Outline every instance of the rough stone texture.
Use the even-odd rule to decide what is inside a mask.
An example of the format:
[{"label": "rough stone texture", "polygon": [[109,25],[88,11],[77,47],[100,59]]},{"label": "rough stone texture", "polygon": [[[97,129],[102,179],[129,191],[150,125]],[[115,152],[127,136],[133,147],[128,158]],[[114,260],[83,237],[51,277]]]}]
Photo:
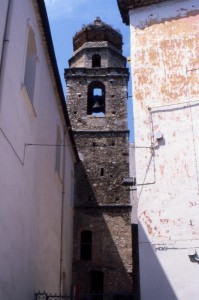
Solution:
[{"label": "rough stone texture", "polygon": [[[126,67],[126,60],[116,48],[109,34],[118,36],[118,32],[113,32],[113,29],[104,25],[108,31],[108,35],[103,35],[104,40],[96,40],[95,34],[93,40],[84,42],[70,60],[70,68],[64,71],[67,85],[67,105],[81,162],[77,165],[75,170],[76,186],[74,225],[74,250],[73,279],[74,285],[79,287],[81,294],[90,293],[92,289],[90,276],[92,271],[102,271],[104,275],[104,293],[119,294],[132,294],[132,246],[131,215],[130,194],[121,184],[123,178],[129,176],[129,151],[127,121],[127,93],[128,71]],[[105,114],[100,116],[88,115],[87,109],[88,87],[91,82],[103,83],[105,88]],[[92,260],[86,261],[80,259],[80,237],[83,230],[92,230]],[[101,67],[92,68],[92,54],[101,54]],[[107,299],[114,299],[110,295]]]},{"label": "rough stone texture", "polygon": [[[75,203],[76,205],[97,206],[101,204],[129,204],[129,194],[121,184],[123,178],[128,177],[129,171],[128,135],[128,132],[122,132],[88,132],[76,132],[75,137],[79,151],[82,160],[82,164],[79,164],[76,168],[76,179],[78,183],[77,192]],[[101,170],[103,169],[104,175],[101,177]]]},{"label": "rough stone texture", "polygon": [[[74,281],[78,282],[78,286],[83,294],[89,293],[89,275],[92,270],[104,271],[104,291],[107,295],[108,293],[123,294],[127,294],[132,292],[131,271],[132,273],[132,259],[130,217],[130,208],[109,208],[103,208],[76,209],[74,223],[75,240],[74,247],[74,260],[73,271]],[[80,260],[80,235],[82,230],[90,230],[95,233],[93,236],[92,261],[84,261]]]},{"label": "rough stone texture", "polygon": [[[127,92],[127,84],[129,76],[128,70],[126,68],[126,59],[119,53],[106,41],[102,42],[90,42],[83,46],[83,50],[76,51],[74,55],[70,60],[70,68],[65,70],[65,76],[67,84],[67,103],[68,109],[71,119],[73,130],[116,130],[127,130],[127,110],[126,106]],[[99,116],[87,115],[87,108],[88,86],[93,81],[102,82],[105,86],[105,95],[106,99],[105,108],[105,117]],[[95,54],[100,54],[101,58],[101,68],[92,68],[92,56]]]},{"label": "rough stone texture", "polygon": [[119,51],[109,43],[107,42],[87,42],[80,48],[75,52],[75,56],[72,57],[69,61],[70,68],[82,67],[91,68],[92,66],[92,61],[91,59],[93,54],[100,54],[101,56],[101,68],[105,68],[110,67],[117,68],[117,67],[121,68],[125,68],[126,62],[126,58],[122,56],[120,51]]},{"label": "rough stone texture", "polygon": [[[71,119],[73,130],[117,130],[127,130],[127,111],[126,107],[127,87],[126,87],[128,76],[127,70],[123,68],[121,69],[107,69],[87,69],[73,68],[66,71],[65,72],[67,80],[67,101],[68,109]],[[94,81],[102,82],[105,86],[105,95],[106,99],[105,108],[106,111],[105,116],[87,115],[87,103],[88,85]]]}]

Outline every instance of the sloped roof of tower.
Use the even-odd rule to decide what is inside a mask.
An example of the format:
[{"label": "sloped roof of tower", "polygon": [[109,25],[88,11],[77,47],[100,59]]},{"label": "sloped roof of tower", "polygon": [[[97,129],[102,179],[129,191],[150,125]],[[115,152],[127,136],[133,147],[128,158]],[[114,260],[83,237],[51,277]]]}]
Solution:
[{"label": "sloped roof of tower", "polygon": [[122,18],[123,22],[127,25],[129,25],[129,10],[134,9],[145,6],[151,5],[153,4],[157,4],[165,1],[167,0],[117,0],[118,5]]},{"label": "sloped roof of tower", "polygon": [[84,45],[83,44],[87,42],[104,41],[110,42],[113,46],[120,50],[122,50],[122,36],[118,31],[114,29],[109,25],[101,21],[102,20],[98,17],[97,16],[93,23],[87,24],[89,25],[84,25],[80,31],[76,33],[73,39],[73,47],[75,52],[79,48]]}]

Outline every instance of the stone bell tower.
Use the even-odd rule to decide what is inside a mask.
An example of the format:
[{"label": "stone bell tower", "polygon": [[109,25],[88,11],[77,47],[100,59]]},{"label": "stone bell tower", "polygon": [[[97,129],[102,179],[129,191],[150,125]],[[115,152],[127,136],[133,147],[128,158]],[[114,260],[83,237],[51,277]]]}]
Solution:
[{"label": "stone bell tower", "polygon": [[123,178],[128,177],[129,171],[129,151],[127,121],[127,86],[129,75],[126,65],[126,59],[122,54],[122,37],[120,33],[100,20],[100,18],[96,18],[95,22],[84,27],[75,35],[73,40],[74,52],[72,57],[69,61],[69,69],[64,70],[67,87],[67,104],[70,118],[81,161],[76,167],[76,185],[74,226],[73,284],[80,295],[92,294],[92,299],[131,299],[132,291],[132,252],[131,221],[130,217],[131,209],[129,192],[121,184]]}]

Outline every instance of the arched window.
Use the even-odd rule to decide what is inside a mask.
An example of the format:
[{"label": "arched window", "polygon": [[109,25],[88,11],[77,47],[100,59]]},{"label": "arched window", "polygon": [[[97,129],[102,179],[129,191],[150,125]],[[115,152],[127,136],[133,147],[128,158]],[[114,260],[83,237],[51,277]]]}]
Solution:
[{"label": "arched window", "polygon": [[88,230],[86,230],[81,232],[81,246],[80,244],[81,250],[81,259],[84,260],[91,260],[92,258],[92,232]]},{"label": "arched window", "polygon": [[88,115],[97,114],[102,113],[100,114],[105,114],[105,87],[103,83],[102,82],[94,81],[96,82],[91,82],[89,86],[88,85],[88,90],[87,109],[87,113]]},{"label": "arched window", "polygon": [[36,68],[37,52],[35,38],[34,32],[30,26],[29,27],[28,34],[28,38],[26,56],[25,67],[24,80],[24,84],[26,88],[28,95],[32,103],[33,102],[35,83]]},{"label": "arched window", "polygon": [[92,57],[92,65],[93,69],[95,67],[101,67],[101,56],[98,54],[94,54]]}]

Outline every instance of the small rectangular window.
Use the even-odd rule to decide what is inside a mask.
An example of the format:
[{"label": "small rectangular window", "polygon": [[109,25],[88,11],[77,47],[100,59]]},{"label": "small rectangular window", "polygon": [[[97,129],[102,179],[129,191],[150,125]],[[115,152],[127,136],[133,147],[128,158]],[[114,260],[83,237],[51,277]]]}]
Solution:
[{"label": "small rectangular window", "polygon": [[86,230],[81,232],[81,240],[80,249],[81,247],[80,251],[81,259],[84,260],[91,260],[92,258],[92,232],[88,230]]}]

